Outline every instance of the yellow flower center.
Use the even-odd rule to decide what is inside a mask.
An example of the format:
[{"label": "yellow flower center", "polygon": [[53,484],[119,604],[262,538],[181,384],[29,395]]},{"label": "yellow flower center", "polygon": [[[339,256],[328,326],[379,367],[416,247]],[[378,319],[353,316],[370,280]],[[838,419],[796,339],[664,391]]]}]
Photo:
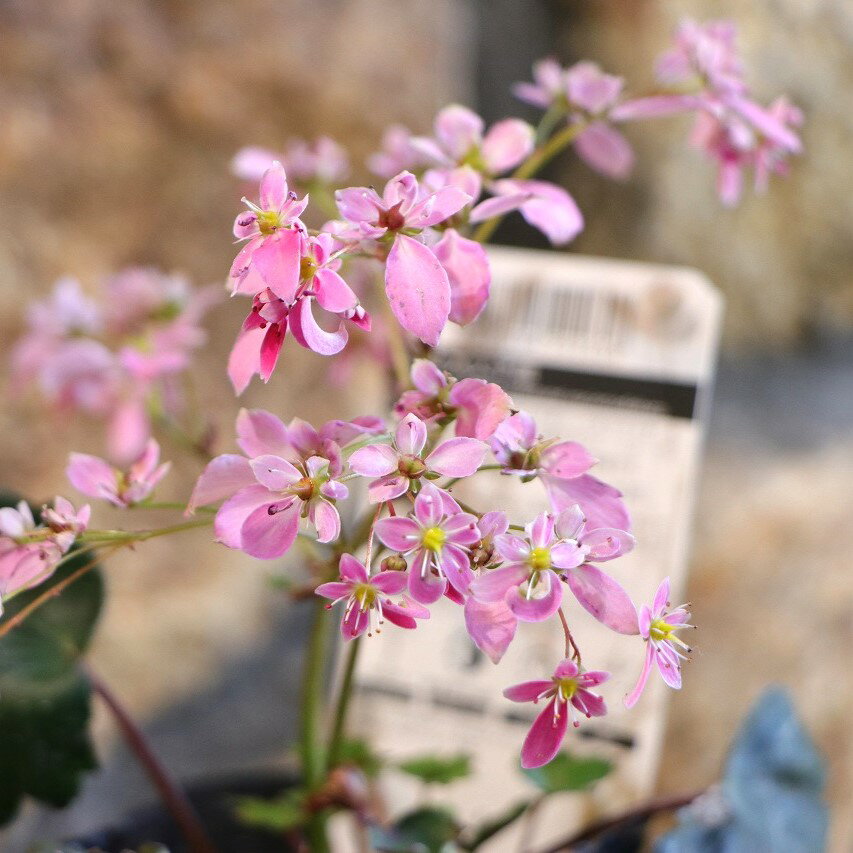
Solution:
[{"label": "yellow flower center", "polygon": [[672,634],[676,627],[666,622],[662,619],[655,619],[650,626],[650,638],[657,642],[675,639]]},{"label": "yellow flower center", "polygon": [[300,263],[300,280],[307,281],[313,279],[319,267],[313,257],[306,255],[301,258]]},{"label": "yellow flower center", "polygon": [[532,550],[527,562],[533,570],[537,572],[546,570],[551,567],[551,556],[549,548],[541,547],[537,547]]},{"label": "yellow flower center", "polygon": [[557,681],[558,692],[561,698],[567,701],[571,700],[578,688],[578,683],[576,678],[562,678]]},{"label": "yellow flower center", "polygon": [[280,213],[276,211],[262,211],[257,214],[257,222],[260,233],[265,236],[269,236],[282,226],[282,219]]},{"label": "yellow flower center", "polygon": [[437,553],[442,547],[446,540],[446,533],[441,529],[437,527],[432,527],[425,530],[422,537],[422,547]]},{"label": "yellow flower center", "polygon": [[359,603],[361,611],[367,611],[373,604],[376,598],[376,591],[374,587],[367,583],[357,583],[353,591],[353,595]]}]

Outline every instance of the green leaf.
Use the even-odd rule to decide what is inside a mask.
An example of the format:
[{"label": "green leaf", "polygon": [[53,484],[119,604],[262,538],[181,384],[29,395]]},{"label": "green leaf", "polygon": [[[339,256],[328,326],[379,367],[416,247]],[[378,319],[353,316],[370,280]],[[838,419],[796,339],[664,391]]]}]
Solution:
[{"label": "green leaf", "polygon": [[[0,826],[9,821],[15,814],[23,797],[28,795],[56,807],[66,806],[77,793],[83,773],[97,766],[88,731],[90,711],[90,686],[78,668],[78,662],[88,646],[103,602],[103,582],[98,570],[94,569],[30,615],[22,624],[0,639]],[[81,550],[44,583],[9,600],[1,623],[19,612],[37,597],[84,565],[92,556]]]},{"label": "green leaf", "polygon": [[387,829],[376,827],[371,828],[371,842],[376,849],[385,853],[442,853],[458,849],[453,843],[459,834],[460,827],[452,813],[445,809],[437,807],[424,807],[408,813],[402,817],[391,827]]},{"label": "green leaf", "polygon": [[598,758],[575,757],[563,752],[558,754],[550,763],[541,767],[522,771],[540,790],[547,794],[563,791],[575,791],[582,790],[604,777],[611,771],[612,765],[609,761]]},{"label": "green leaf", "polygon": [[256,797],[240,797],[235,800],[235,811],[238,818],[242,823],[276,832],[282,832],[293,829],[304,824],[308,818],[304,808],[306,797],[306,792],[300,788],[286,791],[278,797],[271,799]]},{"label": "green leaf", "polygon": [[531,804],[530,800],[513,804],[509,809],[499,816],[483,823],[474,830],[471,840],[463,845],[465,850],[473,851],[521,817]]},{"label": "green leaf", "polygon": [[359,739],[344,740],[340,745],[338,755],[338,765],[353,765],[359,768],[368,777],[372,778],[378,775],[384,764],[383,760],[375,753],[366,741]]},{"label": "green leaf", "polygon": [[447,784],[471,774],[470,755],[459,754],[451,757],[423,756],[407,760],[398,764],[398,769],[421,780],[426,783]]}]

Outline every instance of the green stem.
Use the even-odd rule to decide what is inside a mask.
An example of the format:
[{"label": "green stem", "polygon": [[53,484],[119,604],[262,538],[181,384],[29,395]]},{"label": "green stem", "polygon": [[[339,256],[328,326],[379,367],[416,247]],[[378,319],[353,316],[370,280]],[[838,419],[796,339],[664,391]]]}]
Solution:
[{"label": "green stem", "polygon": [[354,677],[359,650],[361,646],[361,636],[350,641],[339,694],[335,710],[333,726],[329,746],[327,769],[332,770],[340,760],[340,755],[346,731],[346,720],[354,684]]},{"label": "green stem", "polygon": [[[313,620],[305,653],[302,677],[301,720],[301,752],[303,780],[306,789],[311,792],[317,789],[324,780],[325,762],[320,736],[320,719],[322,711],[324,679],[329,633],[324,601],[319,600],[314,603]],[[322,853],[328,849],[325,825],[326,817],[319,811],[310,818],[306,831],[312,853]]]},{"label": "green stem", "polygon": [[[537,149],[533,153],[510,177],[516,180],[527,179],[534,175],[559,153],[569,146],[586,127],[586,122],[578,122],[563,128]],[[472,235],[473,239],[482,243],[487,242],[503,219],[503,215],[493,217],[482,222]]]},{"label": "green stem", "polygon": [[129,531],[115,530],[93,530],[84,532],[79,538],[82,543],[124,543],[139,542],[192,529],[211,525],[214,520],[210,517],[205,517],[183,522],[165,527],[148,530]]}]

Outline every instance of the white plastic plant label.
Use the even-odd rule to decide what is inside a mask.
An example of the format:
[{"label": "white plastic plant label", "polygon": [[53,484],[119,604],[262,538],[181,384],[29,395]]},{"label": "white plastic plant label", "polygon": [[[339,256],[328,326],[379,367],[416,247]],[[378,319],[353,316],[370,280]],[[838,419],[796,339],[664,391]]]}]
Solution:
[{"label": "white plastic plant label", "polygon": [[[613,573],[637,603],[650,602],[662,577],[671,577],[674,603],[681,600],[687,567],[692,509],[717,352],[722,306],[720,295],[703,275],[688,269],[515,249],[490,248],[493,275],[492,296],[482,317],[464,332],[447,327],[439,352],[439,364],[456,377],[479,377],[497,382],[512,395],[515,407],[533,413],[541,433],[580,441],[601,461],[591,472],[623,489],[637,539],[637,549],[619,561]],[[458,606],[446,600],[432,609],[432,617],[412,633],[389,626],[379,636],[363,640],[351,723],[354,731],[370,735],[381,754],[398,761],[426,754],[470,754],[474,775],[425,793],[421,782],[396,772],[382,790],[392,814],[416,806],[426,797],[432,803],[448,802],[464,821],[484,821],[537,794],[518,766],[518,751],[538,707],[515,704],[502,697],[503,688],[521,681],[549,677],[562,655],[564,636],[555,622],[520,624],[516,638],[500,664],[495,666],[469,641]],[[497,851],[554,843],[593,818],[617,812],[649,795],[657,773],[668,690],[654,678],[637,706],[627,713],[622,699],[638,679],[645,650],[641,638],[616,635],[594,621],[572,599],[566,612],[586,668],[609,670],[612,678],[601,688],[609,713],[569,731],[564,747],[572,753],[607,757],[616,769],[589,793],[553,795],[533,816],[498,835],[481,849]],[[523,484],[496,471],[483,472],[454,495],[482,511],[500,507],[522,524],[548,507],[539,482]]]}]

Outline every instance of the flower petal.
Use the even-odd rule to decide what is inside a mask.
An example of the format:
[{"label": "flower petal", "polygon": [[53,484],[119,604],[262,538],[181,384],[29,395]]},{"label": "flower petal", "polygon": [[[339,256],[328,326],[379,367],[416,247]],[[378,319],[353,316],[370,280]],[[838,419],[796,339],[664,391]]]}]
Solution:
[{"label": "flower petal", "polygon": [[471,594],[481,602],[504,602],[507,592],[525,581],[529,573],[525,566],[517,565],[507,565],[486,571],[472,582],[470,590]]},{"label": "flower petal", "polygon": [[380,503],[394,499],[403,495],[408,491],[410,484],[409,478],[401,474],[390,474],[373,481],[368,488],[368,495],[370,503]]},{"label": "flower petal", "polygon": [[336,507],[324,499],[319,499],[311,503],[310,518],[317,531],[317,541],[321,543],[328,543],[336,540],[340,535],[341,525],[339,512]]},{"label": "flower petal", "polygon": [[599,621],[615,631],[624,634],[639,634],[639,627],[636,609],[628,594],[620,584],[595,566],[586,564],[566,572],[570,588],[580,604]]},{"label": "flower petal", "polygon": [[625,696],[624,703],[627,708],[633,707],[637,702],[645,687],[651,670],[652,662],[654,655],[654,648],[649,642],[646,647],[646,652],[642,669],[638,681],[635,686],[629,694]]},{"label": "flower petal", "polygon": [[404,553],[409,551],[416,547],[420,539],[420,527],[414,520],[398,516],[382,518],[375,525],[375,534],[383,544],[392,550]]},{"label": "flower petal", "polygon": [[251,256],[251,263],[272,293],[289,305],[294,299],[299,285],[301,250],[301,235],[295,228],[284,228],[264,240]]},{"label": "flower petal", "polygon": [[241,548],[241,529],[248,516],[259,507],[263,506],[265,511],[275,500],[276,496],[263,486],[259,485],[253,485],[242,489],[222,504],[216,515],[214,523],[214,529],[217,539],[228,547],[237,549]]},{"label": "flower petal", "polygon": [[539,578],[530,598],[526,597],[526,584],[521,586],[509,589],[505,596],[505,601],[518,619],[522,621],[533,622],[543,621],[551,617],[561,605],[563,592],[562,585],[558,577],[553,571],[547,570],[539,574]]},{"label": "flower petal", "polygon": [[488,448],[485,443],[476,439],[463,437],[458,437],[441,442],[424,460],[430,470],[449,477],[468,477],[476,472],[483,460]]},{"label": "flower petal", "polygon": [[408,571],[408,590],[414,600],[425,605],[432,604],[443,596],[447,586],[447,580],[433,573],[429,566],[430,552],[421,549]]},{"label": "flower petal", "polygon": [[188,512],[193,512],[197,507],[217,502],[254,483],[255,478],[249,462],[245,457],[235,454],[224,454],[214,458],[207,465],[197,481],[188,504]]},{"label": "flower petal", "polygon": [[449,319],[461,325],[466,325],[476,320],[485,306],[490,294],[491,271],[486,252],[480,243],[460,236],[456,230],[451,228],[446,230],[443,237],[433,248],[434,253],[441,263],[448,277],[451,299]]},{"label": "flower petal", "polygon": [[447,275],[437,257],[428,247],[409,236],[398,234],[387,259],[385,280],[387,297],[393,312],[401,326],[430,346],[436,346],[449,315],[451,302],[450,287]]},{"label": "flower petal", "polygon": [[556,698],[553,698],[538,715],[526,737],[522,747],[521,756],[521,764],[523,768],[530,769],[542,766],[550,762],[558,752],[567,730],[568,718],[568,710],[562,702],[555,712]]},{"label": "flower petal", "polygon": [[302,473],[290,462],[280,457],[272,455],[262,455],[250,461],[250,465],[257,481],[271,491],[276,492],[283,491],[297,482],[303,477]]},{"label": "flower petal", "polygon": [[288,429],[280,419],[268,411],[257,409],[252,410],[242,409],[238,414],[236,422],[237,444],[246,455],[252,458],[267,454],[284,457],[293,450],[288,438]]},{"label": "flower petal", "polygon": [[337,330],[333,332],[327,332],[319,326],[313,315],[312,306],[314,301],[312,297],[304,296],[298,300],[291,309],[290,316],[291,330],[298,343],[304,347],[322,355],[328,356],[336,354],[345,348],[348,338],[348,333],[343,320],[340,320]]},{"label": "flower petal", "polygon": [[519,119],[511,118],[496,122],[486,134],[481,147],[482,155],[490,175],[498,175],[512,169],[524,160],[533,151],[535,131],[531,125]]},{"label": "flower petal", "polygon": [[261,506],[250,513],[243,524],[240,534],[241,540],[241,549],[251,556],[261,559],[271,559],[280,557],[292,546],[297,536],[299,524],[300,502],[295,500],[288,507],[270,515],[267,506]]},{"label": "flower petal", "polygon": [[397,470],[398,466],[399,456],[390,446],[383,444],[367,445],[355,451],[350,458],[349,463],[350,469],[359,475],[375,477],[382,476]]},{"label": "flower petal", "polygon": [[408,414],[399,423],[395,432],[395,444],[400,453],[419,457],[426,443],[427,437],[427,429],[423,421],[414,414]]},{"label": "flower petal", "polygon": [[[518,620],[503,600],[488,602],[484,602],[469,596],[464,605],[464,616],[467,631],[473,642],[495,665],[500,661],[515,636]],[[550,682],[536,682],[548,686]]]},{"label": "flower petal", "polygon": [[589,530],[606,527],[629,531],[631,526],[629,515],[620,491],[588,474],[570,479],[564,479],[551,476],[546,472],[541,475],[541,479],[548,495],[553,511],[560,512],[576,504],[580,505],[587,520],[586,526]]}]

